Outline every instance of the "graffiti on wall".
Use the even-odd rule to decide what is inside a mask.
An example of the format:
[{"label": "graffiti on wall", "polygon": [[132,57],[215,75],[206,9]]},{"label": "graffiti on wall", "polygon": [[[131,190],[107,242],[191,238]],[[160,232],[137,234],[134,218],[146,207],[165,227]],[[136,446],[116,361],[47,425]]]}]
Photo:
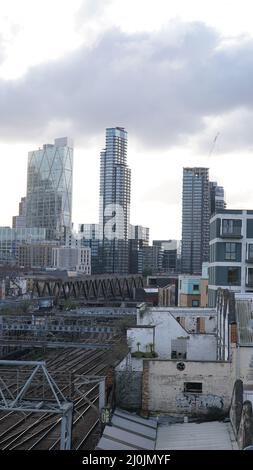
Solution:
[{"label": "graffiti on wall", "polygon": [[217,408],[221,410],[224,408],[224,402],[222,398],[216,395],[208,394],[210,395],[204,395],[189,393],[190,394],[184,393],[186,394],[181,394],[176,397],[176,404],[177,408],[183,410],[187,411],[202,410],[207,410],[210,408]]}]

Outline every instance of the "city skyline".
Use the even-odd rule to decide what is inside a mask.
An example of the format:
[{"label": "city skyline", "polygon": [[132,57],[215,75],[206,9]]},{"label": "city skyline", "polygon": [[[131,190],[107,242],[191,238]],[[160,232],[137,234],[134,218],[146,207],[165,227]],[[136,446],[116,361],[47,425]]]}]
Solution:
[{"label": "city skyline", "polygon": [[[101,215],[104,210],[101,213],[101,201],[103,201],[101,190],[101,178],[104,179],[101,173],[102,169],[101,165],[103,160],[106,153],[106,148],[100,152],[100,190],[98,187],[99,197],[99,205],[98,216],[93,218],[93,224],[98,224],[98,220],[101,226],[103,225]],[[29,173],[29,162],[33,154],[39,153],[43,156],[47,148],[50,150],[54,148],[54,145],[50,144],[43,144],[42,149],[39,143],[38,150],[34,151],[28,151],[28,163],[27,161],[28,168],[27,177]],[[74,144],[72,139],[68,137],[64,137],[60,138],[56,138],[54,142],[62,142],[65,146],[67,141],[71,141],[72,150],[74,148]],[[128,202],[128,209],[125,208],[123,209],[124,215],[127,211],[127,226],[134,225],[138,224],[132,224],[131,219],[129,216],[130,209],[130,205]],[[107,134],[111,131],[119,130],[127,135],[127,131],[124,128],[116,126],[115,128],[105,128]],[[74,220],[72,218],[72,222],[74,226],[75,231],[80,224],[80,221]],[[182,227],[181,225],[181,231],[180,235],[176,238],[169,235],[166,239],[171,239],[175,238],[181,241]],[[72,185],[71,194],[75,187],[75,180],[70,184]],[[99,231],[98,238],[103,239],[103,235],[104,234],[100,233],[101,228]],[[182,196],[183,184],[182,187],[177,189],[182,192],[180,192],[180,196]],[[126,165],[126,167],[128,170],[130,179],[131,181],[131,169],[130,171]],[[26,200],[26,196],[20,196],[20,200]],[[155,240],[159,237],[151,237],[151,240]],[[125,155],[124,158],[126,157],[126,150],[122,150]],[[37,224],[35,223],[28,226],[37,226]],[[15,215],[13,213],[11,217],[15,219]],[[113,202],[111,196],[109,197],[110,201]],[[44,227],[44,225],[39,224],[38,226]],[[82,223],[87,223],[87,219],[86,221],[82,221]],[[107,217],[110,223],[110,216]],[[131,238],[129,231],[128,238]],[[185,168],[182,168],[182,171],[185,171]],[[130,191],[128,196],[126,196],[130,198]],[[73,170],[73,162],[72,164],[72,172]],[[49,174],[50,174],[49,168],[48,170]],[[133,201],[134,206],[135,201]],[[125,226],[124,233],[126,229]],[[27,182],[26,184],[28,184],[28,180]],[[116,198],[114,202],[115,204]],[[108,140],[108,134],[107,137]],[[127,143],[126,146],[127,149]],[[107,203],[108,206],[108,200]],[[122,197],[124,196],[119,196]],[[181,203],[182,205],[182,200]]]},{"label": "city skyline", "polygon": [[[184,0],[171,4],[164,0],[158,0],[157,3],[131,0],[118,2],[114,0],[75,0],[71,3],[64,0],[38,2],[13,0],[1,3],[0,34],[0,85],[1,107],[0,112],[1,152],[0,197],[7,201],[1,212],[0,225],[11,225],[11,216],[16,214],[19,200],[25,193],[27,152],[42,142],[50,142],[55,135],[70,135],[75,141],[73,216],[75,223],[95,223],[98,217],[99,155],[103,142],[103,134],[106,127],[124,126],[129,132],[128,164],[132,169],[132,223],[150,227],[151,239],[180,238],[181,228],[181,176],[183,167],[210,167],[210,180],[219,181],[225,188],[228,208],[250,208],[253,204],[251,185],[252,155],[252,94],[251,87],[252,65],[251,53],[253,32],[249,13],[250,2],[213,1],[209,6],[198,0],[192,0],[190,4]],[[241,168],[248,168],[243,174],[243,189],[238,184],[238,174],[242,173]],[[43,34],[46,23],[47,35]]]},{"label": "city skyline", "polygon": [[[93,219],[91,223],[97,224],[100,219],[101,215],[101,209],[98,209],[94,215],[93,213]],[[167,239],[176,239],[181,240],[182,226],[180,223],[180,232],[178,232],[178,237],[173,237],[169,233]],[[30,157],[34,152],[42,151],[41,146],[40,148],[41,143],[37,145],[39,150],[33,151],[28,151],[28,158],[27,165]],[[181,200],[182,195],[183,185],[181,180],[181,184],[176,188],[174,188],[179,192]],[[74,228],[76,231],[79,224],[80,226],[80,220],[74,220],[72,217],[72,223],[74,224]],[[58,141],[65,140],[71,140],[72,144],[72,148],[74,145],[73,140],[67,136],[63,138],[58,138],[54,141],[60,140]],[[51,144],[43,144],[43,148],[49,147],[50,148],[54,146]],[[105,150],[100,151],[100,172],[101,170],[101,157]],[[128,221],[133,225],[139,225],[132,222],[128,215]],[[20,194],[18,203],[21,199],[25,199],[25,196],[21,195]],[[10,226],[13,224],[0,224],[0,226]],[[151,240],[155,240],[159,238],[152,236],[151,232]],[[74,192],[75,186],[75,179],[72,184]],[[14,217],[18,210],[14,214],[10,215],[10,219]],[[124,129],[124,128],[116,126],[115,129]],[[82,223],[88,223],[87,220],[82,220]],[[101,202],[101,193],[99,199],[99,205]],[[132,207],[134,207],[136,201],[133,201]],[[103,238],[102,234],[97,238]],[[101,185],[101,174],[99,177]],[[99,193],[99,186],[96,192]],[[182,167],[181,170],[184,171],[184,167]],[[27,178],[25,181],[27,187]],[[182,204],[182,199],[179,203]],[[108,132],[108,129],[104,129]],[[147,224],[150,226],[153,224]],[[162,233],[164,236],[164,230]],[[108,128],[111,129],[115,128]],[[199,167],[202,168],[204,167]],[[27,171],[26,174],[27,176]],[[78,200],[77,203],[78,205]],[[181,211],[181,206],[180,209]],[[181,218],[181,213],[180,216]]]}]

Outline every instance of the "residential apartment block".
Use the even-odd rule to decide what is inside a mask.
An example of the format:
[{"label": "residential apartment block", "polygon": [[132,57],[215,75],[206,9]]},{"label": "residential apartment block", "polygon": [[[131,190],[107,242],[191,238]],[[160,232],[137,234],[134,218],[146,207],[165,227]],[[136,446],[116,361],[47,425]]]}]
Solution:
[{"label": "residential apartment block", "polygon": [[216,299],[216,292],[219,287],[236,292],[253,292],[253,210],[223,210],[213,216],[210,222],[210,253],[209,276],[209,306],[215,305]]}]

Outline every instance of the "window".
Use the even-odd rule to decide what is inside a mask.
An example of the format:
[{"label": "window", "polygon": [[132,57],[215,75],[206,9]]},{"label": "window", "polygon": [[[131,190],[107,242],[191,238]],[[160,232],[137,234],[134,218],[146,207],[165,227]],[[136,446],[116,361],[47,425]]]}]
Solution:
[{"label": "window", "polygon": [[241,235],[241,220],[233,219],[223,219],[222,222],[222,234],[225,235]]},{"label": "window", "polygon": [[234,285],[238,284],[239,280],[239,269],[237,268],[232,267],[228,267],[228,282],[229,286],[230,284]]},{"label": "window", "polygon": [[252,268],[248,268],[248,275],[247,284],[250,288],[251,287],[253,286],[253,270]]},{"label": "window", "polygon": [[202,383],[192,382],[187,382],[185,383],[184,384],[184,392],[197,393],[202,393]]},{"label": "window", "polygon": [[249,244],[248,247],[248,259],[253,259],[253,244]]},{"label": "window", "polygon": [[171,352],[171,359],[186,359],[186,352],[180,352],[173,350]]},{"label": "window", "polygon": [[236,260],[236,244],[234,243],[225,243],[225,260]]},{"label": "window", "polygon": [[199,290],[199,285],[198,284],[194,284],[193,286],[193,290]]},{"label": "window", "polygon": [[199,307],[199,300],[192,300],[192,307]]},{"label": "window", "polygon": [[185,338],[177,338],[179,339],[171,340],[171,359],[186,359],[187,355],[187,339]]}]

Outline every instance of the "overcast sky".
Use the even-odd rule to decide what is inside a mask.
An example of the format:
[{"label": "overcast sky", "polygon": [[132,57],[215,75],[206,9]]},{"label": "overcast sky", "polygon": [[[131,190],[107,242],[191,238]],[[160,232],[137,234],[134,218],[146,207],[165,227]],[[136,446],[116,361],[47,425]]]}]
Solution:
[{"label": "overcast sky", "polygon": [[105,127],[124,126],[128,132],[128,163],[132,170],[131,223],[150,227],[152,239],[181,238],[181,199],[183,166],[209,166],[211,178],[224,186],[229,208],[253,208],[253,51],[252,0],[21,0],[0,0],[0,198],[1,202],[0,225],[11,225],[11,217],[17,213],[19,200],[26,192],[27,153],[46,143],[52,143],[55,137],[70,136],[75,141],[73,219],[76,224],[98,222],[99,154],[105,143]]}]

